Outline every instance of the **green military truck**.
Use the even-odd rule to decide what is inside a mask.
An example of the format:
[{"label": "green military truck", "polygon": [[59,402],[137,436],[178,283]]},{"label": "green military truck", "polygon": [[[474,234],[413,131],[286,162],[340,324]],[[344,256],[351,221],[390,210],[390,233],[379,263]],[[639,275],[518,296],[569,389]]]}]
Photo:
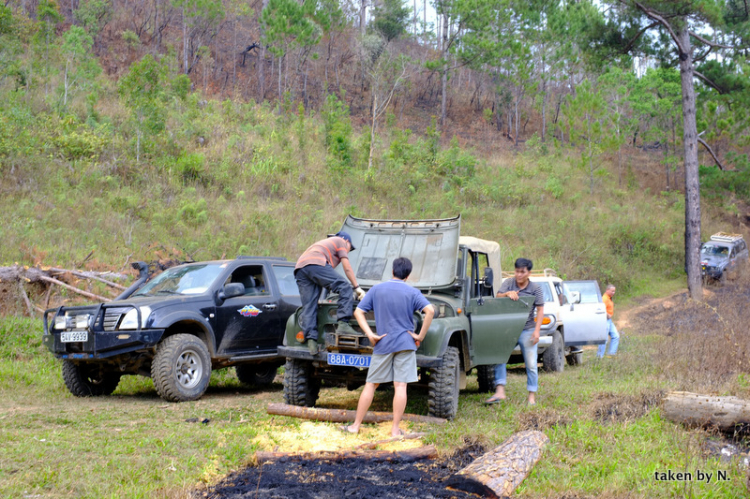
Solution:
[{"label": "green military truck", "polygon": [[[459,390],[466,387],[466,374],[476,367],[481,386],[487,387],[495,364],[507,362],[530,311],[531,302],[524,299],[517,301],[494,297],[501,278],[499,244],[460,235],[460,217],[430,220],[369,220],[348,216],[342,228],[351,235],[355,250],[349,254],[359,285],[366,289],[392,278],[392,261],[399,257],[407,257],[413,262],[413,270],[407,282],[422,291],[435,308],[436,313],[426,338],[417,351],[420,384],[429,388],[429,415],[451,419],[457,414]],[[318,328],[324,347],[315,355],[309,354],[299,322],[299,310],[289,318],[283,343],[277,352],[286,359],[284,379],[284,398],[289,405],[314,406],[323,380],[355,389],[364,384],[372,350],[367,338],[352,320],[356,335],[340,333],[336,330],[336,295],[330,295],[319,301]],[[422,317],[415,313],[415,331],[420,330]],[[377,332],[371,311],[367,316],[370,326]]]}]

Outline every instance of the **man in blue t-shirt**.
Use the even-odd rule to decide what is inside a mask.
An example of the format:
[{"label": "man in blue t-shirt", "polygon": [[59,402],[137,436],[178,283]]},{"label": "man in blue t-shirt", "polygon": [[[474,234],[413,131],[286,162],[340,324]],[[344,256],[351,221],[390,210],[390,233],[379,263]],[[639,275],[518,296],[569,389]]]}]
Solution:
[{"label": "man in blue t-shirt", "polygon": [[[373,353],[364,389],[359,400],[354,425],[339,427],[343,431],[356,434],[372,402],[375,391],[379,384],[392,381],[394,386],[392,436],[396,437],[404,434],[399,427],[407,402],[407,383],[418,381],[416,358],[416,350],[425,337],[434,315],[434,308],[419,290],[410,286],[405,282],[412,270],[412,263],[408,258],[400,257],[393,261],[393,279],[376,285],[370,289],[354,311],[354,315],[360,327],[373,346]],[[424,313],[424,318],[419,335],[414,332],[413,314],[416,310]],[[373,332],[366,320],[365,313],[374,310],[377,335]]]}]

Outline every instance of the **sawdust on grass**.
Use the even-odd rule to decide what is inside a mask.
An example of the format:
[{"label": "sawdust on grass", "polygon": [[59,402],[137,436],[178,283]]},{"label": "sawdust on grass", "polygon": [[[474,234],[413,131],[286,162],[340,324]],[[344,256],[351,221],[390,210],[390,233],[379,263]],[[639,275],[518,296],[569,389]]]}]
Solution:
[{"label": "sawdust on grass", "polygon": [[[258,450],[267,451],[300,453],[347,450],[356,448],[361,445],[391,439],[392,422],[385,422],[373,425],[369,424],[361,426],[359,434],[348,435],[338,429],[340,424],[305,421],[295,426],[274,426],[271,431],[256,436],[252,442],[258,445]],[[420,447],[424,444],[419,438],[382,443],[377,446],[378,450],[397,451]],[[403,432],[408,433],[407,429],[402,427]]]}]

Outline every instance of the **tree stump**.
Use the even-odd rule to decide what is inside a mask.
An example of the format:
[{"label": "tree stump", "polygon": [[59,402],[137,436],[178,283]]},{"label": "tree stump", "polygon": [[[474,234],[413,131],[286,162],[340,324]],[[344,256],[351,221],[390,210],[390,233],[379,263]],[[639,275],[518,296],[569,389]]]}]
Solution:
[{"label": "tree stump", "polygon": [[513,435],[501,445],[477,459],[457,473],[449,482],[448,488],[477,494],[483,497],[497,498],[509,496],[525,478],[542,455],[543,449],[550,439],[543,433],[538,431],[523,431]]},{"label": "tree stump", "polygon": [[687,392],[671,392],[664,398],[663,411],[666,418],[672,421],[679,422],[691,426],[715,427],[724,432],[733,433],[737,428],[750,427],[750,402],[731,396],[721,397],[704,395]]}]

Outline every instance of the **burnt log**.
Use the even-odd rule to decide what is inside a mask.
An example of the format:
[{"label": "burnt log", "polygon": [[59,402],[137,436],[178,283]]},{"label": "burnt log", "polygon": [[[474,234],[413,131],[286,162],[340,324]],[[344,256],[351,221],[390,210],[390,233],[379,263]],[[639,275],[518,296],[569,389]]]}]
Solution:
[{"label": "burnt log", "polygon": [[416,432],[402,435],[397,437],[393,437],[388,439],[362,444],[357,447],[359,449],[374,449],[378,446],[384,444],[392,442],[404,440],[421,438],[427,435],[423,432]]},{"label": "burnt log", "polygon": [[[280,403],[269,403],[267,407],[267,414],[279,415],[311,420],[331,422],[354,422],[356,415],[356,411],[339,409],[327,409],[303,407],[296,406]],[[447,423],[447,419],[410,414],[404,414],[401,420],[413,422],[441,424]],[[373,412],[371,411],[366,413],[364,420],[367,423],[378,423],[392,421],[394,415],[389,412]]]},{"label": "burnt log", "polygon": [[513,435],[501,445],[477,459],[457,473],[448,483],[448,489],[459,490],[479,495],[483,497],[496,498],[510,496],[516,488],[526,477],[536,463],[541,457],[544,446],[548,443],[549,439],[544,433],[537,431],[523,431]]},{"label": "burnt log", "polygon": [[360,459],[390,461],[396,460],[401,461],[409,461],[425,459],[432,459],[437,457],[437,448],[433,445],[432,445],[398,451],[370,450],[353,450],[310,452],[303,453],[273,452],[259,451],[255,453],[255,459],[258,465],[269,462],[273,462],[281,459],[308,460],[320,460],[339,461],[347,459]]},{"label": "burnt log", "polygon": [[662,409],[666,418],[672,421],[682,423],[689,426],[708,427],[715,427],[724,432],[733,433],[738,429],[750,427],[750,402],[736,397],[728,396],[723,397],[704,395],[687,392],[671,392],[665,397]]}]

